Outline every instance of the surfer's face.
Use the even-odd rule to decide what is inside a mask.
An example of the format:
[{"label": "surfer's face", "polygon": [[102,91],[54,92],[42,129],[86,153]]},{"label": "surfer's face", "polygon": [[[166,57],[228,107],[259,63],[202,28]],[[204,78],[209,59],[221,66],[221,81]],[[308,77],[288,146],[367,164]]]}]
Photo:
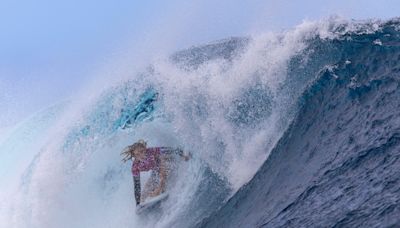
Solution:
[{"label": "surfer's face", "polygon": [[134,155],[135,159],[142,160],[145,158],[146,147],[139,147],[141,148],[137,148],[134,152]]}]

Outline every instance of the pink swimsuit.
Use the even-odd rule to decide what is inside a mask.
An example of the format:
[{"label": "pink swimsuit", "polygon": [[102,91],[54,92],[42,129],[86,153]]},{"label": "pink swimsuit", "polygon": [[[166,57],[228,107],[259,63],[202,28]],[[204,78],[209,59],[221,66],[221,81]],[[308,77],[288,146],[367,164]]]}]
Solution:
[{"label": "pink swimsuit", "polygon": [[159,168],[160,157],[161,153],[164,153],[170,151],[170,148],[164,147],[154,147],[152,148],[147,148],[146,151],[146,156],[144,160],[143,161],[139,161],[135,159],[132,165],[131,171],[133,176],[136,177],[140,175],[140,172],[145,171],[155,170]]}]

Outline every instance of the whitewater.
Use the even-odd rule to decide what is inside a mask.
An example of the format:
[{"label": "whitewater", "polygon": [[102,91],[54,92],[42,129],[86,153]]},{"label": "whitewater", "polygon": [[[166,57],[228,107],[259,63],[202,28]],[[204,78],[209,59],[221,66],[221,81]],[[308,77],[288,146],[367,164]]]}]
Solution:
[{"label": "whitewater", "polygon": [[[0,227],[263,227],[389,226],[400,224],[399,155],[398,145],[400,132],[399,110],[400,50],[400,20],[383,20],[351,21],[335,17],[326,20],[305,22],[287,31],[254,35],[250,37],[234,37],[188,48],[165,56],[156,56],[154,60],[128,77],[116,75],[104,83],[94,83],[69,100],[61,102],[36,113],[16,126],[0,139],[0,159],[6,166],[0,168]],[[136,216],[130,163],[122,163],[120,153],[126,146],[144,138],[150,146],[180,147],[194,155],[191,160],[178,166],[176,182],[169,190],[169,199],[162,203],[160,209],[144,215]],[[370,165],[376,157],[367,160],[376,149],[383,162]],[[370,203],[369,199],[380,203]]]}]

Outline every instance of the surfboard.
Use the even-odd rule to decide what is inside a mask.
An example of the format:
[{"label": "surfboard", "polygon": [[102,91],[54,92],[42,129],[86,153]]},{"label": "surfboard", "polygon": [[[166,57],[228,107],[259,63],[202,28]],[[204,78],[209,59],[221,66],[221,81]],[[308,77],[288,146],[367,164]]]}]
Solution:
[{"label": "surfboard", "polygon": [[150,211],[160,206],[161,202],[162,202],[168,198],[168,193],[163,193],[155,197],[149,198],[143,203],[137,206],[136,209],[136,213],[139,214],[143,213],[147,211]]}]

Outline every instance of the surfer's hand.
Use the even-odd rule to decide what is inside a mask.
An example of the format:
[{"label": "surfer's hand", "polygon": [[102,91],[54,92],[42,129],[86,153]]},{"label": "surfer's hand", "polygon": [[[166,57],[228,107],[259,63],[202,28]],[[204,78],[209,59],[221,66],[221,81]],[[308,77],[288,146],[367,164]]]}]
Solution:
[{"label": "surfer's hand", "polygon": [[187,160],[191,159],[192,156],[190,152],[186,155],[184,155],[182,156],[185,161],[189,161]]}]

